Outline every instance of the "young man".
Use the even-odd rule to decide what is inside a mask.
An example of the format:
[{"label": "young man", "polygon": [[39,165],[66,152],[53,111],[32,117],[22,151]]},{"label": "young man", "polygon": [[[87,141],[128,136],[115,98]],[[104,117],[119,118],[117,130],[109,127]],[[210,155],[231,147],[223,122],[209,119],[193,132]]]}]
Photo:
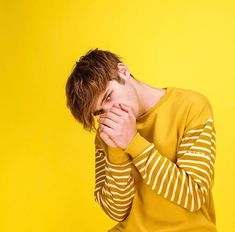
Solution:
[{"label": "young man", "polygon": [[95,200],[109,217],[119,223],[108,231],[138,232],[156,232],[160,231],[183,232],[201,232],[216,231],[216,218],[212,193],[214,178],[216,150],[216,133],[214,124],[212,107],[208,99],[202,94],[191,90],[175,87],[155,88],[135,79],[127,67],[115,53],[95,49],[89,51],[86,55],[82,56],[67,81],[66,87],[67,105],[76,119],[89,131],[94,130],[96,122],[94,117],[98,116],[99,127],[95,131],[96,180],[94,194]]}]

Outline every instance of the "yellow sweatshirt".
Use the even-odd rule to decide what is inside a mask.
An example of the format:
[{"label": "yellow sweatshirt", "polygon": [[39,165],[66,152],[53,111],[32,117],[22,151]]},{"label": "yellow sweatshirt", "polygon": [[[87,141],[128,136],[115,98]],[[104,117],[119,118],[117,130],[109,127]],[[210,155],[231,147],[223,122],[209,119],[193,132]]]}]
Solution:
[{"label": "yellow sweatshirt", "polygon": [[95,185],[94,196],[95,200],[109,217],[119,223],[108,232],[216,232],[216,218],[212,193],[214,178],[216,150],[216,133],[214,123],[212,107],[206,96],[192,90],[175,87],[165,87],[166,91],[159,101],[136,121],[137,133],[126,149],[108,147],[97,133],[95,139],[96,158]]}]

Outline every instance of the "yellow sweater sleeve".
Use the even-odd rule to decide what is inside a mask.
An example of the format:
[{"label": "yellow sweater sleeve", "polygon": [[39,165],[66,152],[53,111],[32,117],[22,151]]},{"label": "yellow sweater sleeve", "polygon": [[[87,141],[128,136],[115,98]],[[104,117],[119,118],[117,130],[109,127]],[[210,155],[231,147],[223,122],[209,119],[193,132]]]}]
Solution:
[{"label": "yellow sweater sleeve", "polygon": [[100,136],[96,135],[95,142],[95,186],[94,197],[96,202],[100,205],[103,210],[109,217],[118,222],[122,221],[126,218],[130,211],[131,206],[135,191],[134,179],[131,172],[131,161],[129,155],[121,149],[117,148],[112,148],[108,147],[108,155],[104,148],[99,141]]},{"label": "yellow sweater sleeve", "polygon": [[178,150],[176,164],[164,156],[164,154],[160,154],[153,143],[150,142],[143,137],[138,132],[124,151],[130,154],[132,158],[132,161],[138,170],[146,184],[148,185],[158,194],[174,203],[179,205],[192,212],[199,210],[206,200],[208,196],[209,189],[213,185],[216,150],[216,145],[215,140],[216,134],[214,124],[213,114],[211,106],[206,97],[201,97],[198,99],[193,99],[192,102],[185,127],[185,131]]}]

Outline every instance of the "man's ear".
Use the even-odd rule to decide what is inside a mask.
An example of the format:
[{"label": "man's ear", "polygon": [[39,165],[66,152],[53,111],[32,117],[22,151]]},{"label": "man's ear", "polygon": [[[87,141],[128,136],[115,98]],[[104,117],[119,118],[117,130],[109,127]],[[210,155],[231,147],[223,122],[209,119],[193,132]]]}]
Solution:
[{"label": "man's ear", "polygon": [[118,74],[119,72],[120,77],[125,78],[123,79],[128,80],[130,77],[130,71],[127,66],[122,63],[118,63],[117,65],[118,69]]}]

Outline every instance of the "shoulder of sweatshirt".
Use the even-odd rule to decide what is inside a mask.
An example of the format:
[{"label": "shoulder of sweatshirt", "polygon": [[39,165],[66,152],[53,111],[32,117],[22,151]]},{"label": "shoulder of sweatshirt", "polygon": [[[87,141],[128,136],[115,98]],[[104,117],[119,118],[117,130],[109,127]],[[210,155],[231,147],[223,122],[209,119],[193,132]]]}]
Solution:
[{"label": "shoulder of sweatshirt", "polygon": [[174,87],[175,91],[174,92],[174,97],[176,97],[177,101],[180,100],[189,104],[195,102],[195,101],[197,102],[199,101],[200,103],[209,102],[209,101],[208,97],[204,94],[198,91],[190,89],[184,88]]},{"label": "shoulder of sweatshirt", "polygon": [[177,107],[177,109],[182,109],[182,112],[183,110],[185,114],[189,109],[193,114],[193,111],[197,111],[203,108],[209,108],[209,109],[212,113],[212,106],[208,97],[204,94],[200,92],[194,90],[183,88],[175,87],[175,89],[173,97],[173,105],[174,103]]}]

